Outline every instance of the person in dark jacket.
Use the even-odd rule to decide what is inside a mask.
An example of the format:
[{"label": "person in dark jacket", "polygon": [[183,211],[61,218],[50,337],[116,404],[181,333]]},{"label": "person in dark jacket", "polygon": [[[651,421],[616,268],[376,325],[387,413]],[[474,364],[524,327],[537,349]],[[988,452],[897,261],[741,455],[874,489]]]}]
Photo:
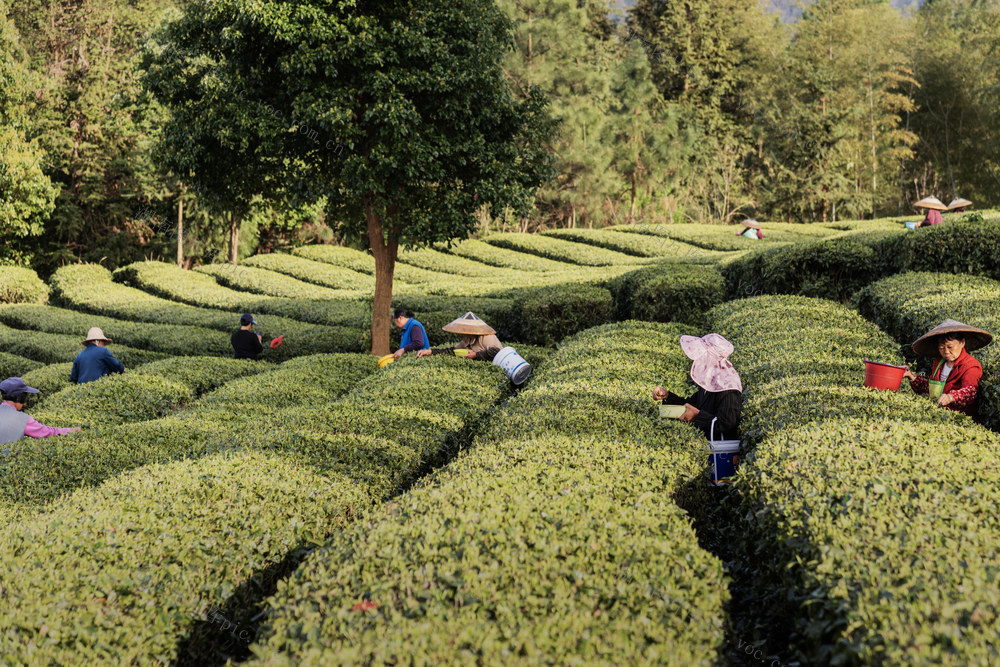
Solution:
[{"label": "person in dark jacket", "polygon": [[[684,405],[686,409],[680,420],[690,422],[704,432],[707,439],[726,440],[740,439],[739,428],[742,400],[742,385],[739,375],[728,358],[734,349],[731,343],[719,334],[711,333],[703,337],[681,336],[680,343],[685,354],[693,361],[690,373],[692,379],[699,388],[693,395],[685,399],[658,386],[653,391],[654,398],[666,404]],[[713,419],[715,423],[713,435],[712,426]]]},{"label": "person in dark jacket", "polygon": [[74,360],[69,381],[82,384],[96,380],[108,374],[124,372],[125,367],[105,346],[113,341],[104,335],[102,329],[98,327],[92,327],[88,332],[86,339],[82,342],[85,348]]},{"label": "person in dark jacket", "polygon": [[231,337],[231,344],[234,350],[234,358],[239,359],[246,359],[257,360],[263,349],[262,338],[261,334],[252,332],[251,327],[257,324],[253,317],[250,313],[244,313],[240,319],[240,329],[234,331]]},{"label": "person in dark jacket", "polygon": [[[45,438],[79,431],[80,427],[59,428],[47,426],[36,421],[29,415],[21,412],[29,401],[31,396],[40,393],[38,389],[29,386],[19,377],[11,377],[0,382],[0,394],[2,398],[0,405],[0,444],[6,444],[17,441],[26,436],[33,438]],[[0,450],[4,454],[9,454],[9,449]]]},{"label": "person in dark jacket", "polygon": [[423,325],[415,319],[412,312],[404,308],[397,308],[393,311],[392,320],[395,325],[402,330],[400,348],[392,355],[397,359],[407,352],[413,352],[430,348],[427,334]]}]

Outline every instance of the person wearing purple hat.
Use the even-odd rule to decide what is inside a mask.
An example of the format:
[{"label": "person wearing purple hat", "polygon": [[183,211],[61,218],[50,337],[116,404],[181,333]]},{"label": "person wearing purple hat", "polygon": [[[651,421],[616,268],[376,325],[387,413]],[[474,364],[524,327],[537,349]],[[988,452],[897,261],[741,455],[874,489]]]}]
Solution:
[{"label": "person wearing purple hat", "polygon": [[257,360],[263,349],[262,338],[261,334],[252,332],[251,327],[257,324],[253,317],[250,313],[244,313],[240,319],[240,329],[234,331],[231,337],[231,344],[234,350],[234,358],[239,359],[246,359]]},{"label": "person wearing purple hat", "polygon": [[714,440],[738,439],[742,400],[742,385],[739,375],[728,358],[734,350],[733,345],[719,334],[711,333],[703,337],[680,336],[680,343],[685,354],[693,361],[690,373],[692,379],[699,388],[692,396],[685,399],[658,386],[653,391],[654,398],[666,404],[684,405],[686,409],[680,420],[690,422],[704,432],[707,438],[713,439],[712,424],[715,420]]},{"label": "person wearing purple hat", "polygon": [[34,438],[43,438],[70,433],[81,430],[80,427],[62,428],[49,427],[38,422],[28,415],[22,412],[31,395],[38,394],[39,390],[29,386],[19,377],[11,377],[0,382],[0,394],[2,398],[0,405],[0,444],[5,444],[17,441],[26,436]]}]

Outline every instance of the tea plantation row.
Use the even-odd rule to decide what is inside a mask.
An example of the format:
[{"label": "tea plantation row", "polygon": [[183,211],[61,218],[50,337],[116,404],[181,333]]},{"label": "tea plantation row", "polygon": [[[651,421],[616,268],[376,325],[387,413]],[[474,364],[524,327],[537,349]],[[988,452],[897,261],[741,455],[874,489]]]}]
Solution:
[{"label": "tea plantation row", "polygon": [[861,388],[864,356],[892,363],[902,362],[896,343],[852,311],[832,302],[785,296],[747,299],[719,306],[709,315],[714,328],[735,343],[734,361],[744,378],[746,433],[758,443],[748,463],[741,467],[736,485],[743,503],[731,535],[742,544],[745,577],[754,583],[757,607],[764,615],[754,630],[757,646],[790,643],[785,662],[796,659],[805,664],[989,664],[998,658],[995,631],[1000,590],[995,574],[1000,534],[995,488],[1000,479],[1000,438],[964,416],[941,408],[903,388],[898,394]]},{"label": "tea plantation row", "polygon": [[685,424],[660,422],[649,394],[658,380],[678,392],[687,391],[686,366],[676,340],[686,327],[632,322],[595,328],[566,341],[522,392],[489,419],[470,449],[453,462],[313,553],[267,603],[268,615],[253,651],[259,662],[271,664],[370,664],[375,663],[562,664],[714,664],[721,648],[726,590],[720,562],[700,548],[686,515],[670,498],[693,480],[701,487],[706,457],[701,434]]}]

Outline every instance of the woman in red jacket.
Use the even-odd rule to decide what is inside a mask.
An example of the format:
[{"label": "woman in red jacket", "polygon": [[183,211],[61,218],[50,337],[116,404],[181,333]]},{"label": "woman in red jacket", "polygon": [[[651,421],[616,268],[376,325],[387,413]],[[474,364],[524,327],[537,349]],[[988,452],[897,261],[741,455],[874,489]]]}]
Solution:
[{"label": "woman in red jacket", "polygon": [[968,352],[987,346],[992,340],[992,335],[985,331],[948,318],[929,332],[917,339],[911,347],[918,356],[935,357],[930,378],[907,371],[903,376],[910,380],[911,387],[917,394],[928,394],[931,380],[945,383],[937,403],[950,409],[978,418],[978,388],[982,373],[982,365]]}]

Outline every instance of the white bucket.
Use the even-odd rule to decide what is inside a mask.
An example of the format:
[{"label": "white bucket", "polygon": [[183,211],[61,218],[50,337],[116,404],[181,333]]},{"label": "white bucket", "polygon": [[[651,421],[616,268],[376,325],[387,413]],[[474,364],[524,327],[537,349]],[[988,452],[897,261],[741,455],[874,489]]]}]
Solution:
[{"label": "white bucket", "polygon": [[493,363],[503,369],[511,380],[514,385],[520,385],[524,383],[530,375],[532,371],[530,364],[525,360],[511,347],[507,346],[502,348],[500,352],[494,358]]}]

